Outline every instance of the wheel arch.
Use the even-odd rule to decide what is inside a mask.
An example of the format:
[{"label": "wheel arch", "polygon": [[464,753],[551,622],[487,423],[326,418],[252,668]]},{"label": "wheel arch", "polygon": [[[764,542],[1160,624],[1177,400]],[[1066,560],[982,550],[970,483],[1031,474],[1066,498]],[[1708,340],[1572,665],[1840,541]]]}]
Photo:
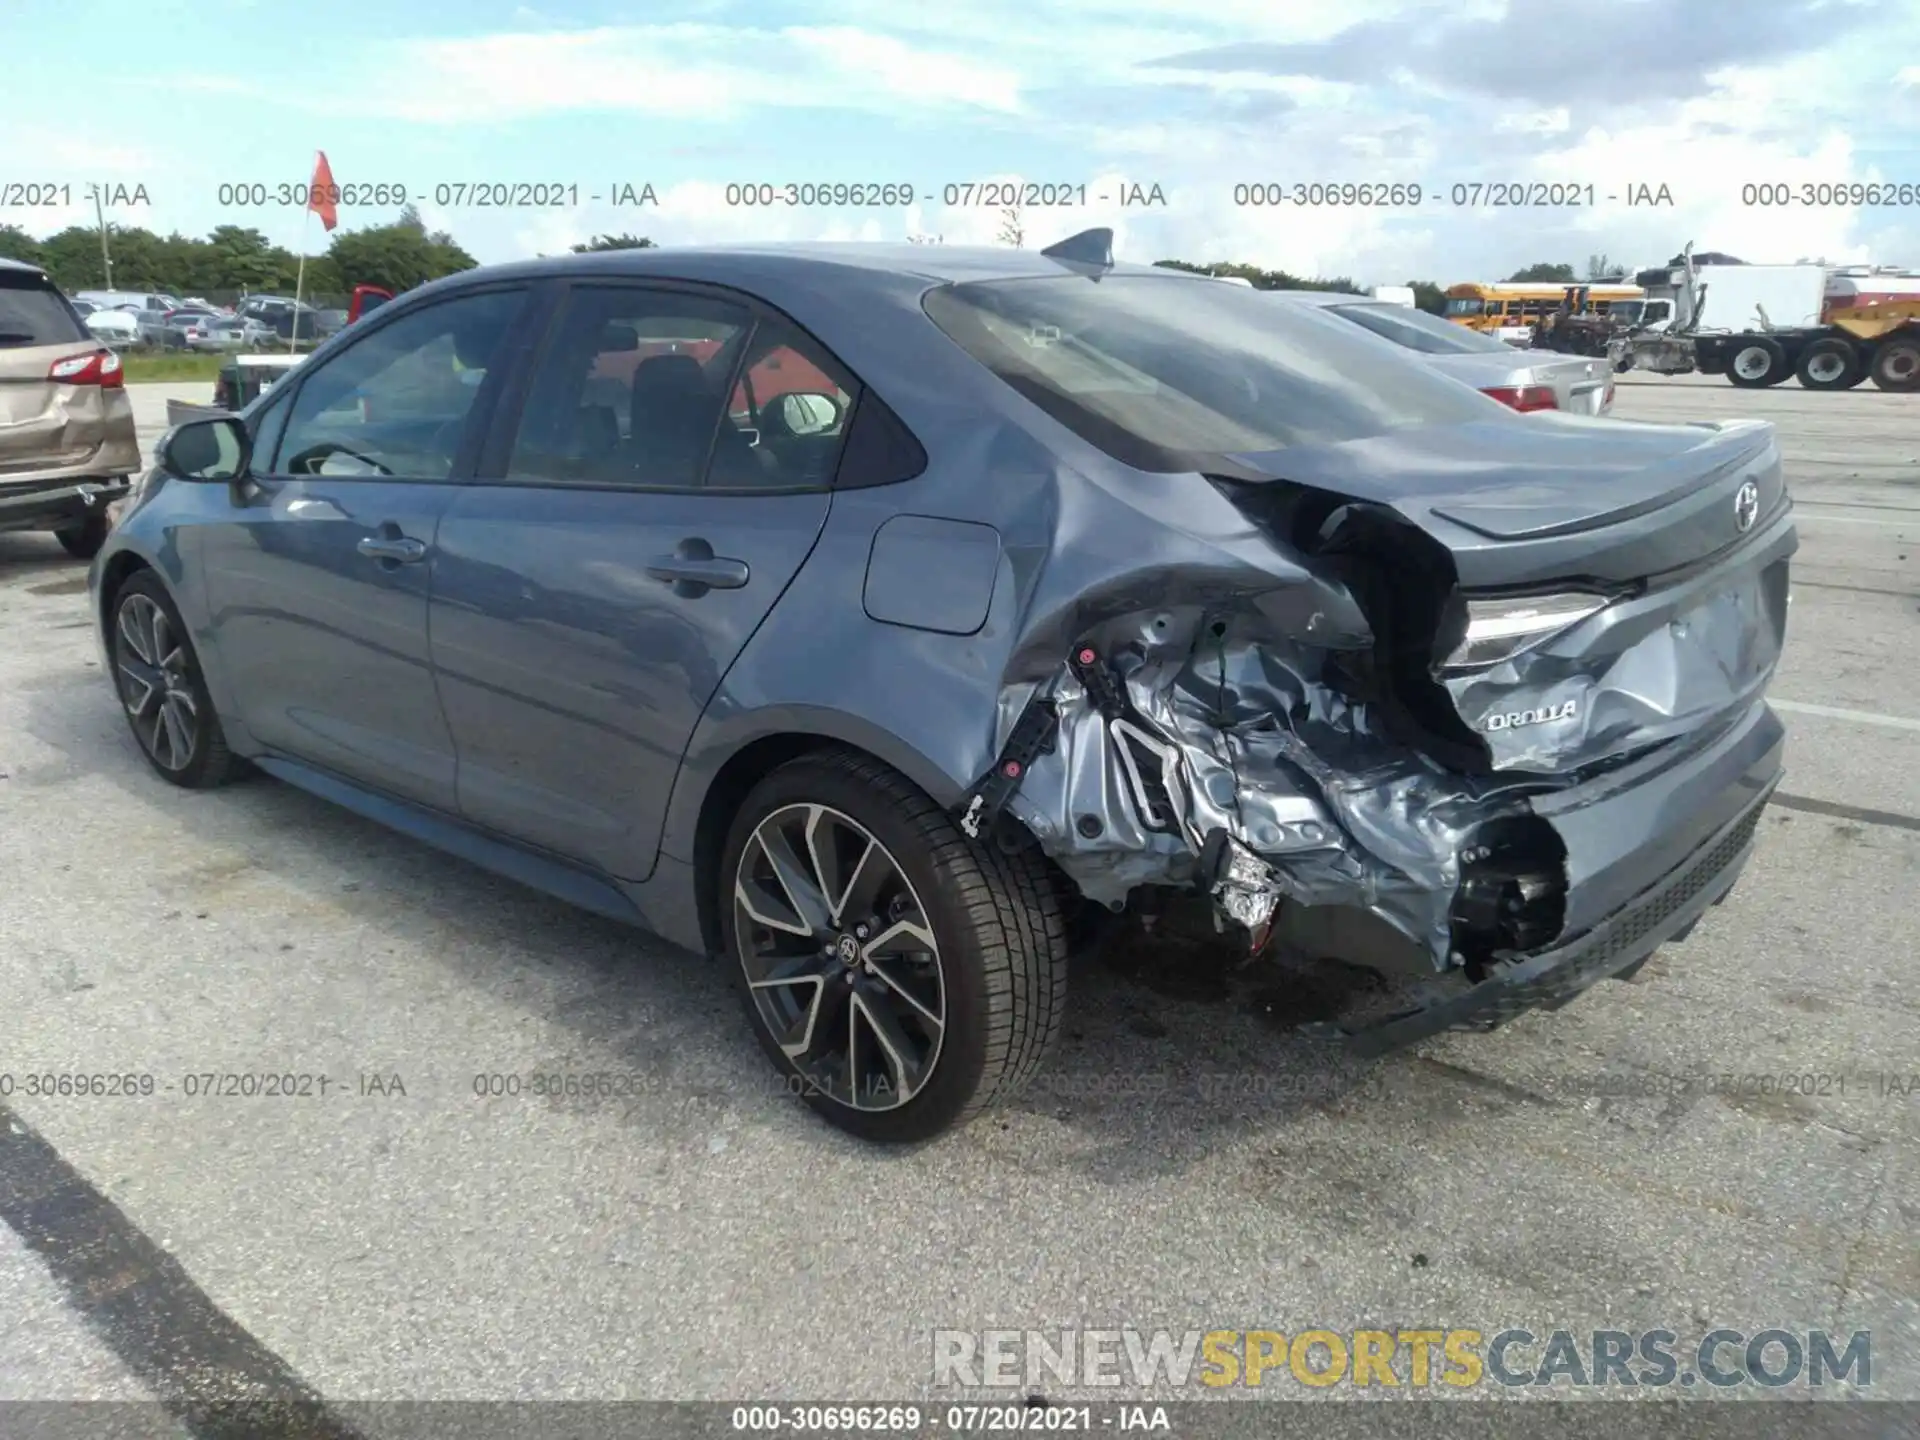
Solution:
[{"label": "wheel arch", "polygon": [[735,815],[756,784],[779,767],[805,755],[835,750],[872,759],[893,769],[944,808],[957,803],[973,777],[962,780],[903,739],[847,712],[805,707],[786,707],[776,715],[755,714],[753,730],[725,737],[713,736],[691,748],[675,783],[662,842],[662,853],[692,865],[697,917],[708,954],[719,952],[719,873],[721,852]]},{"label": "wheel arch", "polygon": [[143,570],[152,570],[156,568],[139,552],[130,548],[123,548],[114,552],[103,561],[95,599],[96,607],[95,621],[103,641],[111,637],[112,605],[120,590],[133,575]]}]

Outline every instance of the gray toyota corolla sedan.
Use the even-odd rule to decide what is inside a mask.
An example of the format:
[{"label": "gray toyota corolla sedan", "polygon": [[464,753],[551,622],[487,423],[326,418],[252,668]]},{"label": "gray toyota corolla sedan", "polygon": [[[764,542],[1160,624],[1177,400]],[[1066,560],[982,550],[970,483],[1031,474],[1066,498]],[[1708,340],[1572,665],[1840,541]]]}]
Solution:
[{"label": "gray toyota corolla sedan", "polygon": [[1034,1073],[1063,1019],[1069,923],[1187,899],[1252,953],[1273,945],[1378,971],[1405,1000],[1328,1025],[1362,1054],[1561,1002],[1685,934],[1736,882],[1781,769],[1783,730],[1762,697],[1782,645],[1794,527],[1771,427],[1754,421],[1664,427],[1510,411],[1341,320],[1201,277],[1112,263],[1108,233],[1094,230],[1039,253],[898,245],[639,250],[477,269],[415,290],[329,342],[244,413],[175,428],[91,572],[105,655],[139,748],[164,780],[207,788],[245,763],[521,881],[725,959],[772,1064],[831,1122],[877,1141],[925,1138],[1008,1098]]}]

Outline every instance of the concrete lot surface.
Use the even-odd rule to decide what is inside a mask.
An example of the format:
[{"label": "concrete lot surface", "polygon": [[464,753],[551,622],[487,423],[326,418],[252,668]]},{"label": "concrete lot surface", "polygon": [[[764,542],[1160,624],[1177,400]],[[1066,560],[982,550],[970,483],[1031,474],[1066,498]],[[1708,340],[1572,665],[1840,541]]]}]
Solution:
[{"label": "concrete lot surface", "polygon": [[[325,1099],[8,1096],[1,1145],[0,1399],[142,1395],[214,1362],[336,1401],[412,1398],[949,1398],[931,1387],[934,1330],[1420,1328],[1618,1330],[1871,1330],[1874,1395],[1920,1400],[1920,1089],[1920,991],[1914,921],[1920,859],[1920,397],[1626,377],[1616,409],[1626,419],[1769,418],[1779,425],[1801,521],[1787,652],[1774,692],[1791,733],[1790,773],[1735,896],[1637,976],[1490,1035],[1449,1037],[1362,1069],[1294,1035],[1280,980],[1174,966],[1076,967],[1069,1032],[1049,1071],[1013,1110],[913,1154],[876,1153],[842,1138],[774,1089],[719,967],[503,882],[264,778],[203,795],[169,789],[144,767],[97,661],[79,566],[44,535],[0,538],[0,1073],[313,1073],[333,1080]],[[630,1077],[616,1097],[480,1098],[476,1076],[600,1071]],[[166,394],[206,399],[196,385],[140,388],[144,440],[160,433]],[[1261,1394],[1346,1397],[1274,1373]],[[75,1279],[73,1253],[116,1257]],[[1054,1398],[1113,1393],[1049,1383]]]}]

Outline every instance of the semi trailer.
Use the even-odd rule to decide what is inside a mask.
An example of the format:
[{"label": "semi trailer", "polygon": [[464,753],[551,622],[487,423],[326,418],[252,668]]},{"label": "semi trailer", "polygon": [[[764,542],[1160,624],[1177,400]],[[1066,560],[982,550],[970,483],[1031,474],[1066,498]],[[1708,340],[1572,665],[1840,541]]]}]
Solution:
[{"label": "semi trailer", "polygon": [[1920,295],[1886,281],[1862,288],[1850,272],[1830,272],[1825,266],[1695,265],[1689,245],[1678,267],[1642,271],[1636,278],[1648,295],[1638,323],[1625,338],[1618,368],[1642,368],[1661,373],[1724,374],[1736,387],[1765,388],[1797,376],[1804,388],[1823,390],[1850,389],[1869,379],[1882,391],[1920,391]]}]

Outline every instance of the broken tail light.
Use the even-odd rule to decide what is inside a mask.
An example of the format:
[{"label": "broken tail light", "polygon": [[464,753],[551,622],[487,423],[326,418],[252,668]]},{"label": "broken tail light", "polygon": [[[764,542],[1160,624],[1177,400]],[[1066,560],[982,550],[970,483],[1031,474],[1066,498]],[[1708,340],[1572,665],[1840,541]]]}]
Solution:
[{"label": "broken tail light", "polygon": [[1530,412],[1558,408],[1557,396],[1551,386],[1539,385],[1525,385],[1514,387],[1490,387],[1483,389],[1483,393],[1520,412]]},{"label": "broken tail light", "polygon": [[75,356],[54,362],[47,375],[48,381],[76,385],[97,385],[103,388],[121,388],[124,384],[124,373],[120,357],[108,349],[84,355]]},{"label": "broken tail light", "polygon": [[1465,636],[1440,667],[1447,670],[1472,668],[1507,661],[1596,613],[1609,603],[1606,597],[1588,593],[1566,593],[1557,595],[1468,600]]}]

